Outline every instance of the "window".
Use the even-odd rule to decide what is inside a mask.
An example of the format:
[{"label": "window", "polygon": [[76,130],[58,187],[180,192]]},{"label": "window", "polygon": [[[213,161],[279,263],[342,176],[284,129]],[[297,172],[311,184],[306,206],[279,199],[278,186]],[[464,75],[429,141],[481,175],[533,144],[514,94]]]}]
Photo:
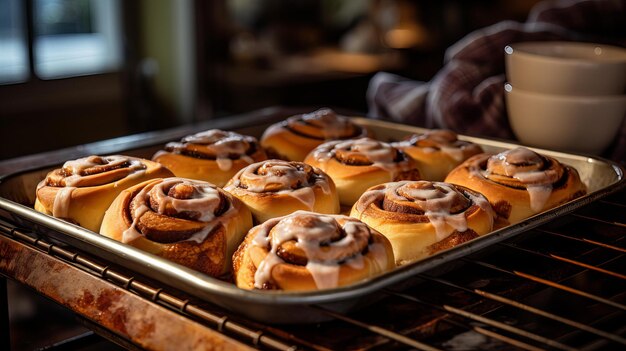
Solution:
[{"label": "window", "polygon": [[[119,0],[31,0],[32,7],[25,6],[26,2],[18,0],[0,0],[0,52],[9,53],[0,55],[0,83],[11,83],[25,81],[32,75],[42,79],[51,79],[108,72],[118,69],[121,63],[121,37],[119,21]],[[29,45],[28,30],[32,30],[32,44]],[[28,62],[29,50],[32,50],[32,65]],[[33,18],[29,25],[27,18]],[[30,72],[29,66],[35,72]]]},{"label": "window", "polygon": [[26,35],[24,28],[23,17],[23,12],[24,8],[21,0],[0,0],[0,54],[0,84],[5,83],[15,83],[27,80],[28,76],[28,53]]}]

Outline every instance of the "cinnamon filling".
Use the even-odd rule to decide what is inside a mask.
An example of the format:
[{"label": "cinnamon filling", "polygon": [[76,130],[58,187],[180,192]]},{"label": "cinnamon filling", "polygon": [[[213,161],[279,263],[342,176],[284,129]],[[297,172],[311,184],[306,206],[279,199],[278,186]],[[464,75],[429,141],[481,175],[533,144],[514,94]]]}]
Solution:
[{"label": "cinnamon filling", "polygon": [[329,109],[320,109],[320,110],[307,114],[292,117],[285,121],[284,128],[297,135],[304,137],[322,141],[334,139],[347,139],[356,137],[364,133],[361,127],[351,122],[348,118],[338,115],[333,111]]},{"label": "cinnamon filling", "polygon": [[294,161],[271,160],[260,163],[255,166],[250,166],[242,171],[234,178],[239,180],[238,187],[256,192],[276,192],[286,190],[295,190],[311,186],[324,179],[320,171],[305,163]]},{"label": "cinnamon filling", "polygon": [[475,159],[468,169],[471,176],[483,177],[497,184],[526,191],[530,200],[530,208],[536,213],[541,211],[545,206],[554,190],[567,184],[570,173],[567,166],[562,165],[556,159],[541,155],[522,147],[490,156],[487,160],[479,158]]},{"label": "cinnamon filling", "polygon": [[[298,210],[294,214],[268,221],[259,226],[253,245],[262,246],[268,249],[268,254],[258,266],[255,275],[255,288],[265,288],[267,283],[273,284],[277,282],[272,275],[272,269],[276,264],[287,263],[305,267],[313,277],[318,288],[331,288],[337,286],[338,281],[339,267],[340,263],[356,260],[356,265],[362,264],[362,254],[367,253],[371,238],[371,233],[368,227],[361,222],[348,217],[335,215],[323,215]],[[342,217],[342,225],[336,220]]]},{"label": "cinnamon filling", "polygon": [[564,177],[564,167],[554,160],[543,156],[524,148],[518,148],[489,157],[486,164],[487,178],[501,184],[520,189],[525,189],[531,185],[550,185],[558,182]]},{"label": "cinnamon filling", "polygon": [[471,205],[471,201],[454,187],[450,186],[444,186],[444,183],[426,182],[413,182],[405,185],[398,189],[398,194],[411,200],[415,201],[424,202],[425,210],[432,211],[438,211],[445,210],[450,213],[460,213]]},{"label": "cinnamon filling", "polygon": [[458,141],[457,136],[453,131],[447,130],[434,130],[427,133],[420,135],[414,135],[409,139],[409,143],[414,146],[423,147],[429,147],[435,149],[440,149],[444,145],[454,145]]},{"label": "cinnamon filling", "polygon": [[[121,162],[113,163],[108,162],[107,160],[101,157],[96,157],[91,160],[98,164],[91,167],[85,168],[80,171],[78,175],[85,176],[92,175],[102,173],[113,170],[117,169],[126,168],[130,166],[130,162],[127,160]],[[73,170],[69,168],[62,168],[62,175],[66,177],[69,176],[74,175]]]},{"label": "cinnamon filling", "polygon": [[315,216],[297,216],[286,222],[280,222],[271,230],[270,235],[286,235],[286,233],[302,233],[302,235],[298,234],[292,239],[280,242],[275,253],[282,259],[287,262],[299,265],[306,265],[309,260],[322,261],[330,260],[335,261],[342,261],[352,256],[356,253],[362,252],[367,246],[368,242],[367,238],[361,237],[354,243],[349,243],[345,246],[338,243],[346,239],[347,234],[345,232],[336,221],[324,221]]},{"label": "cinnamon filling", "polygon": [[164,149],[169,152],[175,153],[194,158],[211,160],[224,159],[236,160],[244,156],[250,156],[257,152],[259,148],[257,140],[253,137],[247,136],[232,132],[228,132],[215,129],[184,137],[180,142],[172,142],[167,144]]},{"label": "cinnamon filling", "polygon": [[[485,197],[466,188],[443,182],[417,181],[403,181],[392,183],[388,183],[372,188],[363,194],[355,206],[357,210],[363,214],[373,204],[371,216],[375,215],[413,223],[423,223],[430,222],[434,227],[437,240],[443,240],[455,231],[462,232],[468,229],[467,217],[474,211],[481,209],[493,215],[493,211]],[[405,214],[411,216],[401,216]]]},{"label": "cinnamon filling", "polygon": [[[196,233],[207,230],[207,221],[220,216],[229,209],[229,203],[222,193],[212,188],[206,189],[196,184],[173,180],[166,184],[158,184],[151,187],[146,193],[145,189],[134,195],[128,206],[126,215],[133,224],[136,230],[148,239],[160,243],[171,243],[190,239]],[[211,230],[205,234],[210,234]]]},{"label": "cinnamon filling", "polygon": [[347,165],[356,166],[367,166],[376,163],[396,163],[404,161],[406,159],[406,155],[401,151],[387,144],[376,141],[372,139],[359,139],[353,142],[348,142],[336,145],[334,155],[337,160]]},{"label": "cinnamon filling", "polygon": [[[55,187],[86,186],[95,186],[118,180],[130,173],[146,169],[146,165],[136,159],[131,159],[124,156],[107,156],[103,157],[95,155],[83,158],[66,162],[62,168],[49,173],[44,181],[43,185]],[[99,179],[93,177],[102,174],[108,174],[108,177]]]}]

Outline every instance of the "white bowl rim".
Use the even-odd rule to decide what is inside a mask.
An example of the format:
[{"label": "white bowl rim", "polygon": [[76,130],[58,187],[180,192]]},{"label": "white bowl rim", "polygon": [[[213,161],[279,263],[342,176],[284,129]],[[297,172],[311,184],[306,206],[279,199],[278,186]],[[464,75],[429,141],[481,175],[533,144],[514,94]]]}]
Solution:
[{"label": "white bowl rim", "polygon": [[[523,42],[516,42],[506,45],[504,49],[506,56],[511,56],[514,54],[540,60],[557,63],[568,63],[585,64],[602,65],[621,64],[626,63],[626,48],[612,45],[603,44],[588,42],[564,41],[525,41]],[[593,49],[600,47],[604,50],[609,50],[617,53],[621,57],[607,58],[600,60],[595,60],[576,57],[559,57],[536,53],[528,50],[529,47],[544,47],[546,46],[561,46],[566,48],[579,47]]]},{"label": "white bowl rim", "polygon": [[526,95],[526,96],[544,99],[551,99],[561,101],[577,101],[587,103],[595,103],[612,102],[626,100],[626,94],[616,95],[579,95],[557,94],[551,94],[531,91],[522,89],[515,87],[510,82],[505,82],[504,87],[505,93],[509,94],[514,92],[517,94]]}]

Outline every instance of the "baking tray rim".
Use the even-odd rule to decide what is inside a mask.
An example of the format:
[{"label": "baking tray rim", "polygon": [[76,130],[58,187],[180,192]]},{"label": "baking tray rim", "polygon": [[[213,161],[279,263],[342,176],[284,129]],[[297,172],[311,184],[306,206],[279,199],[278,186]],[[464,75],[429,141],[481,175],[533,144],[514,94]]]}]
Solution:
[{"label": "baking tray rim", "polygon": [[[588,162],[596,162],[610,167],[616,175],[616,181],[590,193],[561,205],[528,218],[519,223],[496,230],[469,242],[440,252],[429,257],[392,270],[379,276],[344,287],[310,292],[255,291],[241,289],[231,283],[220,280],[100,235],[65,221],[37,212],[33,209],[0,196],[0,209],[18,217],[36,228],[40,226],[46,228],[45,232],[57,240],[77,247],[97,257],[115,262],[115,258],[129,260],[130,267],[140,273],[197,297],[211,299],[223,297],[244,302],[274,305],[294,305],[327,304],[362,297],[453,260],[480,250],[564,215],[625,187],[624,168],[615,162],[600,157],[566,153],[536,148],[530,148],[547,154],[587,158]],[[364,118],[355,118],[359,123],[399,129],[405,132],[422,132],[428,129],[391,122]],[[461,139],[508,149],[519,146],[518,144],[490,139],[458,135]],[[35,167],[0,176],[0,184],[6,179],[43,167]],[[104,248],[105,252],[96,252]]]}]

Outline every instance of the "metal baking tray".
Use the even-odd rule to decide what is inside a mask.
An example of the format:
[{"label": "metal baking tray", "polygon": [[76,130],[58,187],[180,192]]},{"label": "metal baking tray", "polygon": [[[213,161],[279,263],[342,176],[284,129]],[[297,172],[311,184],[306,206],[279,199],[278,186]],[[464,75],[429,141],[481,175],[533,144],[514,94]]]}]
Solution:
[{"label": "metal baking tray", "polygon": [[[557,207],[534,216],[520,223],[497,230],[466,243],[438,253],[423,260],[398,268],[378,277],[349,286],[330,290],[297,293],[268,291],[248,291],[237,288],[234,284],[216,279],[84,229],[80,227],[33,210],[36,183],[43,179],[48,171],[61,165],[66,159],[46,158],[47,166],[34,169],[21,170],[0,178],[0,217],[41,236],[75,247],[97,257],[113,262],[189,294],[265,323],[306,323],[317,322],[328,318],[326,314],[319,314],[313,305],[344,313],[373,301],[376,291],[404,281],[408,278],[517,235],[539,225],[552,220],[625,187],[624,168],[613,162],[598,157],[577,155],[540,149],[534,150],[553,157],[576,168],[588,188],[588,194]],[[268,125],[287,116],[266,111],[251,120],[249,116],[221,120],[154,133],[145,134],[140,137],[131,136],[124,140],[83,147],[73,158],[96,153],[105,154],[122,153],[150,158],[165,142],[176,140],[191,133],[211,128],[228,129],[258,137]],[[378,139],[387,141],[398,140],[411,133],[423,133],[426,129],[365,118],[355,118],[356,122],[373,130]],[[480,145],[488,152],[496,152],[517,147],[517,144],[459,135],[460,139],[471,141]]]}]

